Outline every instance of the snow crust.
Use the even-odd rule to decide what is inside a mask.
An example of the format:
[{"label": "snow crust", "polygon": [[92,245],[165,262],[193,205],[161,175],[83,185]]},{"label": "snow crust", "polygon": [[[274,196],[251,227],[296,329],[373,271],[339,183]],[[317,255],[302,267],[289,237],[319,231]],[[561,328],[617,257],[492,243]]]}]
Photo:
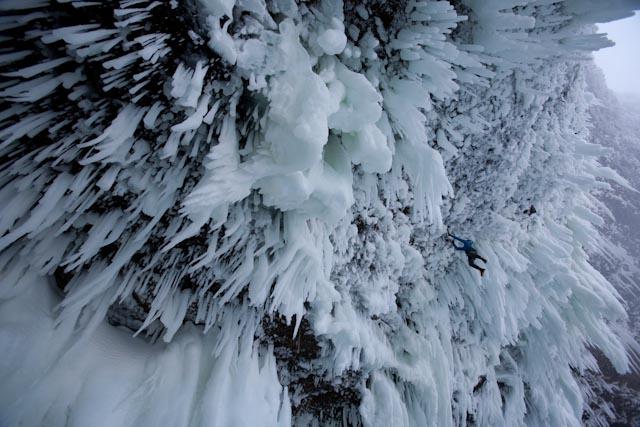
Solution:
[{"label": "snow crust", "polygon": [[[611,250],[596,228],[606,222],[594,192],[631,184],[598,161],[602,148],[589,142],[589,96],[585,91],[584,68],[590,52],[610,43],[593,29],[593,22],[627,16],[638,1],[601,2],[504,0],[357,2],[272,0],[122,1],[112,11],[97,2],[2,2],[1,43],[21,42],[2,51],[0,154],[5,159],[0,174],[0,344],[6,356],[0,361],[0,425],[200,426],[305,425],[421,426],[478,425],[580,425],[589,389],[579,376],[599,367],[587,347],[598,347],[620,373],[633,368],[627,352],[635,344],[626,330],[627,315],[616,290],[590,263],[588,254]],[[488,262],[484,278],[471,269],[445,238],[446,229],[473,240]],[[98,24],[84,19],[90,11],[107,15]],[[538,214],[523,213],[534,204]]]}]

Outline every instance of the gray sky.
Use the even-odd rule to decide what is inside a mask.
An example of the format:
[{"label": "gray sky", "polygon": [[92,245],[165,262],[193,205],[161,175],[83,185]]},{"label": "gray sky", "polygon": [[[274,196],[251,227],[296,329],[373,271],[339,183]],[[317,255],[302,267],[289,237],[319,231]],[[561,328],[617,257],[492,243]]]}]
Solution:
[{"label": "gray sky", "polygon": [[637,11],[634,16],[629,18],[604,24],[598,24],[599,32],[608,34],[608,38],[615,42],[616,46],[598,51],[594,53],[595,60],[599,67],[603,69],[609,87],[613,90],[620,93],[633,93],[640,96],[640,15]]}]

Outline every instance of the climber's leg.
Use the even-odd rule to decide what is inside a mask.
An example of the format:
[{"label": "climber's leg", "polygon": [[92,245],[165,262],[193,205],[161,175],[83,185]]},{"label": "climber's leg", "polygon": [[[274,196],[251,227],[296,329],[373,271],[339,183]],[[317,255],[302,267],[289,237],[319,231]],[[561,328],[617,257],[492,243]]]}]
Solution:
[{"label": "climber's leg", "polygon": [[471,252],[467,252],[468,260],[468,265],[477,270],[480,271],[481,276],[483,276],[485,269],[478,266],[474,262],[476,258],[480,258],[478,255]]}]

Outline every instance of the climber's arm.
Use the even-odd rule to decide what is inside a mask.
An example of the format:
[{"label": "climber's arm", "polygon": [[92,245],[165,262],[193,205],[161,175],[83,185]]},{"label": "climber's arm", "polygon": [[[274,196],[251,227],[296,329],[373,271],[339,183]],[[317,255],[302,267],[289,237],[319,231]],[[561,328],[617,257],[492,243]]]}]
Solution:
[{"label": "climber's arm", "polygon": [[456,240],[457,240],[463,243],[464,245],[465,240],[458,237],[452,234],[449,234],[449,236]]}]

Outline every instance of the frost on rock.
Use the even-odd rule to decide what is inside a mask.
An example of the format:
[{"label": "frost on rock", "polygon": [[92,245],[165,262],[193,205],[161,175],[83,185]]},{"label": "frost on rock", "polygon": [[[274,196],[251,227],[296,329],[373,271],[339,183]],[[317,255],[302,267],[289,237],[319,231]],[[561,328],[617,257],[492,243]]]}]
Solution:
[{"label": "frost on rock", "polygon": [[[626,350],[634,344],[626,330],[627,315],[616,290],[590,263],[588,254],[605,254],[612,248],[599,234],[601,206],[593,192],[609,190],[611,181],[629,187],[625,180],[597,161],[602,148],[589,142],[588,96],[584,76],[590,52],[610,44],[591,24],[629,15],[638,2],[454,1],[135,0],[97,2],[23,0],[1,2],[0,111],[0,345],[5,356],[0,364],[0,425],[104,426],[355,425],[371,426],[524,425],[579,425],[590,389],[583,375],[599,368],[587,348],[598,347],[620,373],[633,367]],[[470,269],[445,239],[446,228],[473,239],[489,262],[483,279]],[[537,215],[522,213],[535,204]]]},{"label": "frost on rock", "polygon": [[[640,158],[636,142],[640,133],[640,109],[637,99],[631,96],[618,96],[606,87],[604,75],[595,65],[587,69],[586,78],[591,100],[590,107],[591,125],[590,142],[602,145],[604,164],[613,168],[630,181],[631,188],[625,185],[616,185],[613,190],[599,195],[604,205],[602,211],[608,220],[601,222],[598,228],[612,243],[619,246],[606,253],[592,256],[591,261],[605,277],[618,288],[628,310],[630,331],[636,340],[640,340],[640,307],[636,304],[637,298],[636,284],[640,273],[637,257],[633,256],[638,247],[638,235],[636,231],[639,198],[640,194],[633,188],[639,188],[638,165]],[[601,425],[615,422],[620,424],[635,425],[640,421],[640,412],[638,372],[618,373],[599,351],[594,351],[603,375],[588,375],[584,377],[596,392],[589,395],[588,425]],[[587,145],[585,149],[594,150],[595,146]]]}]

